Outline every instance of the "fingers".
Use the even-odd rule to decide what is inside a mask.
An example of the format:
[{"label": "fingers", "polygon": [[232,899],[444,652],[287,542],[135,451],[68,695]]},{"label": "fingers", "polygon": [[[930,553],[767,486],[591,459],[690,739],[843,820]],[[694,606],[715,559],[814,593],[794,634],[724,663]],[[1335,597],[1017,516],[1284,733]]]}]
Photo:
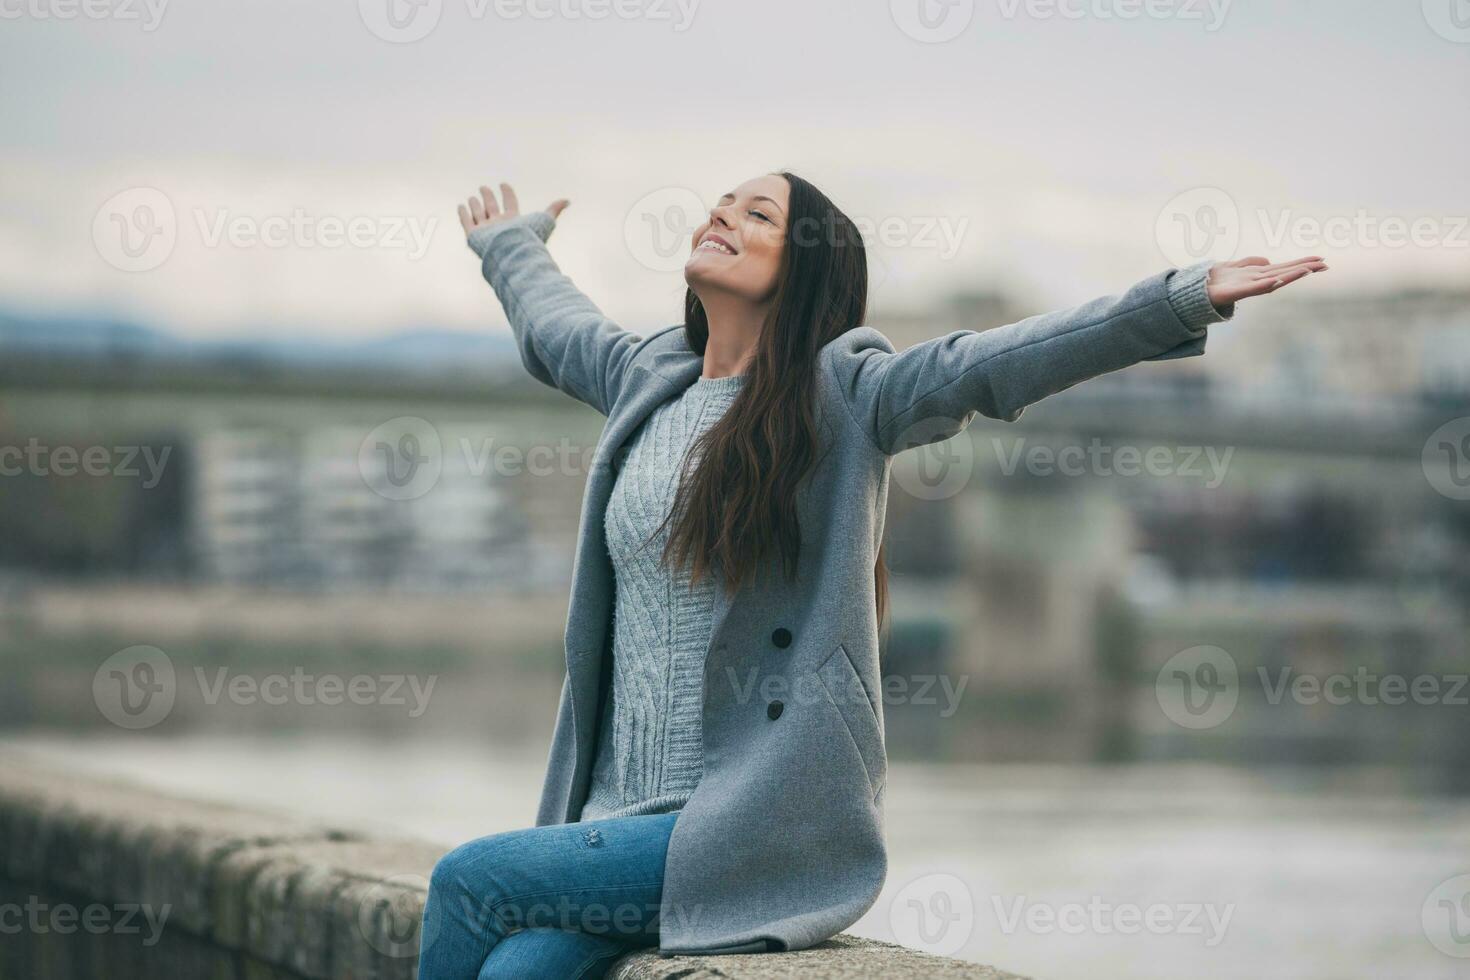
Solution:
[{"label": "fingers", "polygon": [[1247,298],[1272,293],[1311,274],[1313,270],[1306,268],[1299,268],[1293,271],[1283,272],[1274,276],[1261,277],[1243,286],[1240,290],[1240,298]]},{"label": "fingers", "polygon": [[1252,256],[1224,264],[1228,266],[1250,270],[1260,277],[1274,278],[1283,272],[1292,271],[1301,266],[1309,267],[1313,271],[1322,271],[1326,269],[1325,260],[1320,256],[1309,256],[1286,262],[1274,263],[1262,256]]},{"label": "fingers", "polygon": [[1259,272],[1252,277],[1254,281],[1273,281],[1288,276],[1297,277],[1297,273],[1311,274],[1328,270],[1326,265],[1304,265],[1283,267],[1279,269]]},{"label": "fingers", "polygon": [[1297,281],[1311,274],[1312,270],[1307,268],[1300,268],[1293,271],[1283,273],[1274,280],[1273,289],[1278,289],[1293,282]]},{"label": "fingers", "polygon": [[494,192],[486,185],[481,185],[480,190],[484,202],[485,216],[485,220],[490,221],[496,219],[500,214],[500,208],[498,204]]},{"label": "fingers", "polygon": [[1325,260],[1317,256],[1311,256],[1291,261],[1264,266],[1254,270],[1258,275],[1271,276],[1304,267],[1312,271],[1320,271],[1326,268]]},{"label": "fingers", "polygon": [[1253,256],[1248,258],[1218,265],[1210,272],[1209,287],[1211,299],[1219,303],[1229,303],[1252,297],[1270,294],[1315,273],[1328,270],[1328,266],[1320,256],[1310,256],[1288,262],[1272,264],[1262,257]]},{"label": "fingers", "polygon": [[[457,209],[461,225],[467,235],[477,227],[504,218],[516,217],[520,212],[518,197],[510,184],[502,182],[500,188],[499,203],[495,192],[487,185],[480,185],[479,196],[471,196]],[[556,199],[544,210],[556,219],[569,204],[568,199]]]},{"label": "fingers", "polygon": [[505,216],[509,217],[514,216],[519,214],[519,206],[516,194],[512,187],[507,183],[503,182],[499,185],[502,193],[503,206]]}]

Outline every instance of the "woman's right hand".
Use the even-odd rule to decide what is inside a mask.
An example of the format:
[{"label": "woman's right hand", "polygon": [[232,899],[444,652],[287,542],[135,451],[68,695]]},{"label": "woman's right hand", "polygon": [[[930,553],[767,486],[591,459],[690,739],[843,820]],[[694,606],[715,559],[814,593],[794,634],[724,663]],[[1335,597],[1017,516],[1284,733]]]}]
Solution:
[{"label": "woman's right hand", "polygon": [[[480,197],[470,196],[466,204],[459,205],[458,212],[461,223],[467,236],[473,231],[516,217],[520,214],[518,200],[512,187],[507,183],[500,183],[501,200],[498,204],[493,190],[486,185],[480,186]],[[559,198],[544,209],[554,220],[568,206],[569,200]]]}]

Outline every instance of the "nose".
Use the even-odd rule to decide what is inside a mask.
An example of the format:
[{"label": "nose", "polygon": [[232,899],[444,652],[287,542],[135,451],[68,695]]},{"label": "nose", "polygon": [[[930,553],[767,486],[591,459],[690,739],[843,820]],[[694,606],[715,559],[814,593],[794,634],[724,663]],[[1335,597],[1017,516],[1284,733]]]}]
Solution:
[{"label": "nose", "polygon": [[729,229],[734,226],[728,217],[728,206],[716,206],[709,211],[709,218],[712,225],[717,225],[724,228]]}]

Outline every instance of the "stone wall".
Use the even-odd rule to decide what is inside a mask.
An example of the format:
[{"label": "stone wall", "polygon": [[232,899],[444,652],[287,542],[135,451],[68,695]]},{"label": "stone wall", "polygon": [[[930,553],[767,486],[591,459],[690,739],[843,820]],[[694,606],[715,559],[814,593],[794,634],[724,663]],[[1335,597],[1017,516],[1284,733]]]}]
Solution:
[{"label": "stone wall", "polygon": [[[418,925],[431,869],[446,847],[421,841],[374,838],[317,824],[286,813],[254,811],[176,798],[126,784],[35,768],[0,754],[0,980],[152,980],[408,980],[414,976]],[[662,959],[652,952],[630,955],[609,974],[616,980],[811,977],[960,977],[1005,980],[1009,974],[846,935],[810,951],[773,955]]]}]

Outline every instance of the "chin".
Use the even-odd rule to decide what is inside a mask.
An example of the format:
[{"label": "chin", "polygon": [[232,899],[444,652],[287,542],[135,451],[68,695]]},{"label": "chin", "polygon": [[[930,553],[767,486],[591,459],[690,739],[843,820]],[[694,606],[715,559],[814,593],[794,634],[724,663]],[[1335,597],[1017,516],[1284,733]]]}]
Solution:
[{"label": "chin", "polygon": [[684,277],[688,285],[692,288],[701,285],[714,287],[718,285],[718,277],[697,258],[691,258],[684,267]]}]

